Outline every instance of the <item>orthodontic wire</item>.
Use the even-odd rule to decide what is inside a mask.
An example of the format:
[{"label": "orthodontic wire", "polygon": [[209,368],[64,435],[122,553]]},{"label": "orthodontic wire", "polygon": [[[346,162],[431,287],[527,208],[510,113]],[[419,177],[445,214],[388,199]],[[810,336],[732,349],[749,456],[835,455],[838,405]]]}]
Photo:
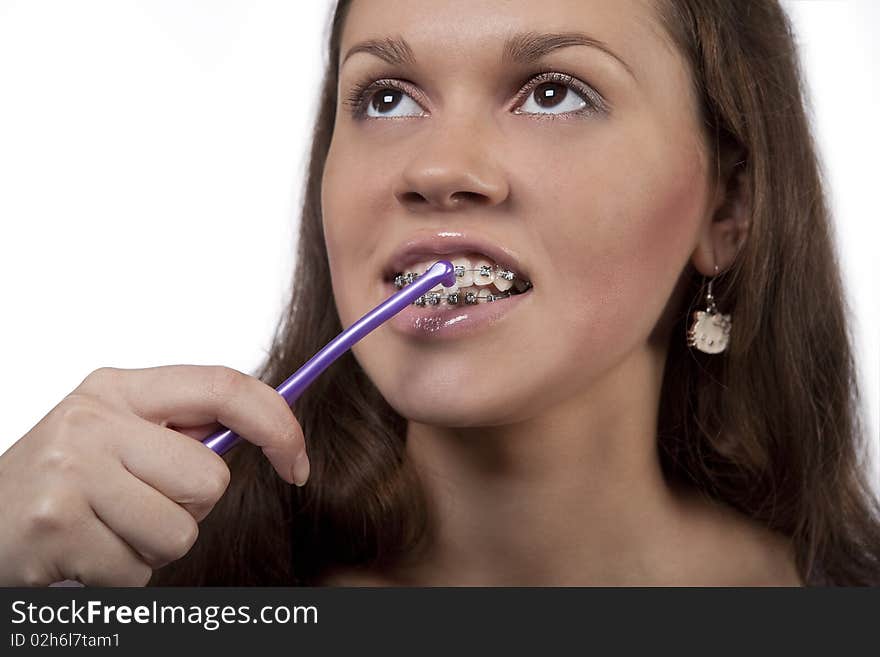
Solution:
[{"label": "orthodontic wire", "polygon": [[[496,293],[489,293],[484,296],[479,293],[468,292],[463,296],[464,304],[459,302],[460,292],[455,292],[443,294],[437,291],[430,291],[416,299],[412,304],[421,307],[428,305],[439,305],[441,299],[446,299],[449,305],[476,305],[478,300],[484,300],[484,302],[492,302],[514,296],[510,290]],[[482,265],[478,268],[467,269],[460,265],[454,265],[456,277],[461,278],[466,271],[475,272],[484,277],[488,277],[493,268],[496,270],[496,276],[510,281],[517,279],[525,284],[525,288],[517,293],[522,293],[531,288],[531,283],[518,278],[515,272],[497,263],[494,267],[489,265]],[[419,278],[419,274],[415,272],[397,274],[394,279],[394,284],[399,288]],[[449,303],[448,299],[455,297],[455,301]]]}]

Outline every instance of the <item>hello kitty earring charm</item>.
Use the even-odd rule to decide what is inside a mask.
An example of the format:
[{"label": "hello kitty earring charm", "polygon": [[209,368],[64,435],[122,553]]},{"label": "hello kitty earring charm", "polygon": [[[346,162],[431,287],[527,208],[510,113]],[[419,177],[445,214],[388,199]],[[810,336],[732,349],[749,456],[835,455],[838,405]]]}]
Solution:
[{"label": "hello kitty earring charm", "polygon": [[719,313],[712,294],[712,283],[718,272],[718,267],[716,263],[715,268],[715,276],[709,281],[706,302],[707,306],[705,311],[694,311],[693,316],[693,323],[687,334],[687,343],[689,347],[693,347],[705,353],[712,354],[723,352],[728,346],[731,327],[731,316]]}]

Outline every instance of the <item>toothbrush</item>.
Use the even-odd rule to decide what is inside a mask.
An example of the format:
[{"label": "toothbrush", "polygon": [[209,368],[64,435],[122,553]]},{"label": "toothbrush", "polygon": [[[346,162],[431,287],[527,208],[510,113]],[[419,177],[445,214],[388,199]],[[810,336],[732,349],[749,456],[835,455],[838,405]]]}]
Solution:
[{"label": "toothbrush", "polygon": [[[414,281],[378,305],[333,339],[276,389],[290,406],[321,373],[362,338],[388,320],[438,284],[448,287],[453,286],[455,281],[455,270],[450,261],[438,260]],[[242,440],[240,436],[229,429],[221,429],[200,441],[219,455],[223,455]]]}]

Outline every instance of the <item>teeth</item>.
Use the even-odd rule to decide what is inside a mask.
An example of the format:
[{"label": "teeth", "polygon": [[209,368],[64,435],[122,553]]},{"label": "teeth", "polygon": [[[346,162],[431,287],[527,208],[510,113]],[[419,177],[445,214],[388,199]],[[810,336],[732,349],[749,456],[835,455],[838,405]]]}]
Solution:
[{"label": "teeth", "polygon": [[463,288],[471,286],[474,281],[474,272],[468,271],[473,268],[470,258],[464,257],[458,257],[450,261],[456,270],[456,280],[459,288]]},{"label": "teeth", "polygon": [[474,286],[469,286],[460,290],[461,297],[460,301],[467,305],[479,303],[477,297],[480,291],[478,287]]},{"label": "teeth", "polygon": [[492,288],[473,285],[460,290],[448,291],[444,294],[434,291],[430,291],[419,297],[411,304],[419,307],[434,306],[450,306],[473,305],[485,303],[491,303],[511,296],[511,292],[497,292]]},{"label": "teeth", "polygon": [[435,261],[426,260],[418,263],[413,266],[410,270],[417,272],[421,276],[433,265]]},{"label": "teeth", "polygon": [[[471,303],[491,302],[517,293],[521,293],[532,287],[530,282],[519,278],[515,272],[493,262],[484,256],[477,254],[470,254],[456,257],[450,260],[456,272],[453,286],[447,288],[439,283],[419,299],[417,305],[438,305],[442,304],[459,305]],[[397,273],[394,278],[395,286],[399,289],[421,277],[437,260],[433,259],[419,262],[408,267],[409,271]],[[516,293],[510,290],[515,287]]]},{"label": "teeth", "polygon": [[473,272],[473,281],[476,286],[484,286],[489,285],[494,282],[496,277],[494,264],[489,259],[481,258],[474,258],[471,262],[471,269],[478,270]]},{"label": "teeth", "polygon": [[[419,276],[423,275],[437,260],[427,260],[415,264],[410,268],[412,272],[415,272],[419,274]],[[438,284],[433,288],[431,288],[430,292],[438,291],[439,292],[444,289],[442,284]]]},{"label": "teeth", "polygon": [[499,266],[495,275],[494,283],[497,289],[502,292],[509,290],[514,284],[516,277],[515,273],[509,270],[506,270]]}]

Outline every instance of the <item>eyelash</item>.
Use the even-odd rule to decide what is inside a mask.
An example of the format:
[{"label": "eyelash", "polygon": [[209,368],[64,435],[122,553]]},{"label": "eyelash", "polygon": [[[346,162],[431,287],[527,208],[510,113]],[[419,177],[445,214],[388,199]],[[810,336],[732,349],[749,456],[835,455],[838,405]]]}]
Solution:
[{"label": "eyelash", "polygon": [[[544,70],[532,75],[516,94],[517,106],[528,99],[528,95],[540,84],[546,82],[556,82],[572,87],[586,101],[586,106],[577,110],[559,113],[521,113],[519,114],[542,119],[553,120],[572,116],[591,115],[597,112],[605,113],[609,112],[609,105],[598,93],[571,75],[550,70]],[[343,102],[354,119],[365,119],[367,106],[373,92],[389,88],[396,89],[412,97],[419,95],[412,93],[408,82],[392,79],[381,79],[372,81],[368,79],[355,83]],[[397,119],[415,117],[369,117],[374,118]]]}]

